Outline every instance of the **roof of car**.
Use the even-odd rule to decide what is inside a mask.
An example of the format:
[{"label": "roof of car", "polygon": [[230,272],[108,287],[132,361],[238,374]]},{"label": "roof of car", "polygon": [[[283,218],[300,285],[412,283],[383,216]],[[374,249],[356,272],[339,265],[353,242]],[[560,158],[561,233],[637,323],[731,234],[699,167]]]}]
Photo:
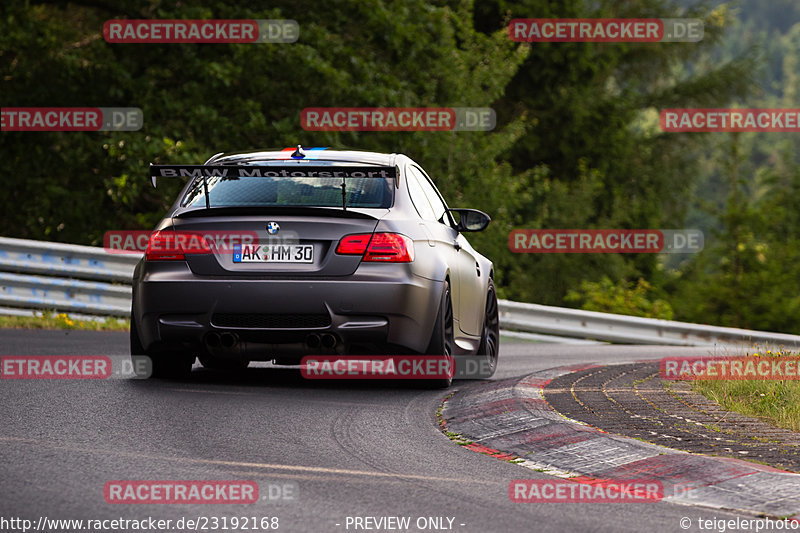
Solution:
[{"label": "roof of car", "polygon": [[388,154],[364,151],[352,151],[332,150],[325,148],[302,148],[304,157],[292,157],[299,147],[292,147],[281,150],[265,151],[252,151],[232,153],[220,153],[210,158],[205,164],[238,163],[248,163],[262,161],[276,161],[280,160],[295,161],[306,161],[310,160],[368,164],[386,166],[395,166],[398,154]]}]

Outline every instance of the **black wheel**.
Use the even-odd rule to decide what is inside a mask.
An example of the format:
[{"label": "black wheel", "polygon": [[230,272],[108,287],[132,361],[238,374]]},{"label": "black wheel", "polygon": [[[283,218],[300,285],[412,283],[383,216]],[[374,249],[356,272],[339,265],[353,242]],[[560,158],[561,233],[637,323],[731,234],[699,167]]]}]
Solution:
[{"label": "black wheel", "polygon": [[188,376],[194,361],[194,357],[181,351],[175,351],[166,349],[152,350],[145,350],[141,342],[138,332],[138,328],[133,311],[131,315],[130,338],[130,347],[131,357],[135,368],[139,368],[136,364],[136,359],[144,355],[150,358],[152,369],[151,378],[184,378]]},{"label": "black wheel", "polygon": [[135,318],[133,314],[133,310],[132,308],[130,323],[130,352],[131,356],[138,356],[145,355],[145,351],[138,334],[138,330]]},{"label": "black wheel", "polygon": [[[454,337],[453,314],[449,282],[445,281],[443,287],[441,300],[430,342],[426,351],[427,355],[452,356],[454,351]],[[428,379],[424,380],[425,386],[429,388],[448,388],[452,383],[452,377],[445,379]]]},{"label": "black wheel", "polygon": [[199,356],[199,360],[203,367],[208,369],[224,371],[236,371],[245,369],[249,365],[249,361],[240,359],[230,358],[225,358],[206,355]]},{"label": "black wheel", "polygon": [[175,351],[164,348],[156,352],[148,354],[152,361],[152,378],[182,379],[189,376],[195,357],[187,354],[181,351]]},{"label": "black wheel", "polygon": [[488,286],[484,320],[483,332],[478,352],[478,355],[485,357],[485,368],[488,374],[484,377],[491,377],[496,371],[499,354],[499,314],[497,298],[495,287],[492,279],[490,277]]}]

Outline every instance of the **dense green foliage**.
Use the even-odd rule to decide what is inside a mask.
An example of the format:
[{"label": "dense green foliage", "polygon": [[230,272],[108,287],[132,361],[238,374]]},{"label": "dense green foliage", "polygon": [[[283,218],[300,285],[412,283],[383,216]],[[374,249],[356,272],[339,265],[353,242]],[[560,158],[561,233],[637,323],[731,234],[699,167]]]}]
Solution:
[{"label": "dense green foliage", "polygon": [[669,303],[662,299],[654,298],[652,286],[645,280],[640,278],[635,284],[622,279],[615,285],[609,278],[604,276],[599,282],[593,282],[586,280],[582,281],[578,290],[570,289],[565,297],[566,302],[580,303],[582,309],[590,311],[607,312],[651,318],[657,318],[669,320],[673,318],[673,311]]},{"label": "dense green foliage", "polygon": [[[424,165],[453,207],[477,207],[494,216],[489,229],[470,240],[494,262],[501,297],[558,305],[581,304],[595,309],[667,316],[672,308],[676,319],[800,332],[800,278],[794,273],[800,251],[800,167],[797,136],[775,134],[676,134],[659,132],[657,110],[667,107],[797,107],[800,83],[800,24],[794,1],[775,2],[768,8],[748,0],[738,9],[702,5],[685,10],[681,1],[657,0],[551,2],[547,0],[433,1],[254,1],[235,7],[224,1],[111,1],[43,2],[8,0],[0,7],[0,64],[3,106],[140,106],[146,122],[139,132],[0,133],[2,158],[9,169],[0,198],[0,233],[9,236],[99,245],[105,230],[151,228],[172,201],[180,184],[166,180],[153,190],[147,178],[148,163],[199,163],[216,152],[305,145],[405,153]],[[621,254],[511,254],[506,243],[512,228],[676,228],[698,227],[706,231],[706,250],[695,257]],[[300,22],[300,40],[295,44],[213,45],[108,44],[102,39],[102,22],[114,18],[291,18]],[[698,17],[706,23],[702,43],[620,44],[566,43],[520,44],[509,40],[505,25],[513,17]],[[314,106],[494,106],[499,126],[492,132],[305,132],[300,126],[300,110]]]},{"label": "dense green foliage", "polygon": [[[796,333],[800,332],[800,215],[797,208],[800,197],[800,137],[795,133],[708,134],[707,150],[699,154],[698,177],[690,197],[693,205],[688,223],[706,229],[707,249],[670,274],[670,279],[662,285],[678,316],[685,320]],[[745,0],[720,46],[714,51],[713,60],[723,60],[755,45],[762,51],[755,83],[748,99],[740,103],[741,107],[764,108],[797,108],[800,95],[800,4],[791,0],[768,3]]]}]

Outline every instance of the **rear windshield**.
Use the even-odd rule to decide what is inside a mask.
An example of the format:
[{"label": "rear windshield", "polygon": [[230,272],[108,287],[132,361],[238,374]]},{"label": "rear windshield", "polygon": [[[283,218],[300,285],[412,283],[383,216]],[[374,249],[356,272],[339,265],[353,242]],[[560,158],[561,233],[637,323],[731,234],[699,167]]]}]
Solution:
[{"label": "rear windshield", "polygon": [[[251,207],[288,206],[343,207],[342,183],[344,179],[347,206],[357,208],[390,208],[393,201],[395,169],[386,167],[324,167],[308,168],[264,166],[252,168],[256,176],[212,176],[206,177],[210,207]],[[206,202],[202,178],[196,178],[181,202],[182,207],[205,207]]]}]

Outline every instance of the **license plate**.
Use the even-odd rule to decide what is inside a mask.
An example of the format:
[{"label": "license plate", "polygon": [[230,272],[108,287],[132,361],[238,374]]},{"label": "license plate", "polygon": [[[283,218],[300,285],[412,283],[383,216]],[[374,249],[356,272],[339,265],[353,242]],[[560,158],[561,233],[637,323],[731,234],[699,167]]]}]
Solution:
[{"label": "license plate", "polygon": [[302,245],[265,245],[248,244],[244,245],[234,245],[233,258],[233,263],[313,263],[313,245],[308,244]]}]

